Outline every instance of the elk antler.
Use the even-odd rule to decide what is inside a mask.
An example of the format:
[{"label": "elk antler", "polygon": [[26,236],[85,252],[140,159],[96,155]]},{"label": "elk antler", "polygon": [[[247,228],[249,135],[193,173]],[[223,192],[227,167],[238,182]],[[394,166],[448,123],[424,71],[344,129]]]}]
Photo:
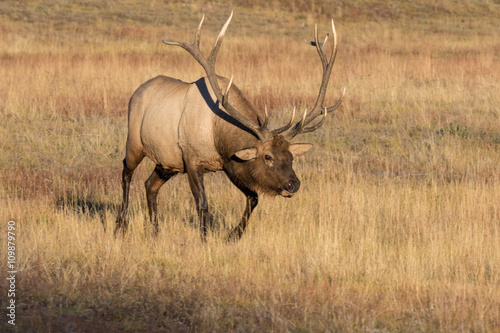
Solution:
[{"label": "elk antler", "polygon": [[228,101],[229,90],[232,84],[232,77],[226,89],[225,93],[223,93],[219,85],[215,69],[215,64],[217,55],[227,28],[233,16],[233,11],[230,16],[222,28],[212,49],[208,58],[204,57],[199,48],[201,28],[205,17],[204,14],[195,33],[195,39],[193,44],[177,41],[163,40],[164,44],[179,46],[183,48],[191,54],[205,70],[212,89],[216,96],[218,101],[220,102],[228,114],[256,135],[260,140],[264,141],[268,136],[269,131],[267,128],[268,120],[267,111],[263,126],[257,125],[245,117],[234,108]]},{"label": "elk antler", "polygon": [[[342,94],[342,95],[336,103],[332,106],[327,108],[322,106],[324,101],[329,80],[335,60],[337,52],[337,36],[333,20],[332,18],[333,44],[332,51],[329,61],[327,58],[324,46],[328,38],[328,33],[323,43],[319,42],[317,25],[315,25],[315,41],[307,41],[310,45],[315,46],[322,63],[323,69],[323,73],[322,80],[317,99],[312,111],[308,114],[306,109],[302,118],[286,135],[287,137],[292,138],[301,133],[306,133],[314,131],[322,125],[328,112],[331,112],[337,109],[341,103],[345,94],[345,87]],[[314,119],[323,114],[323,117],[319,122],[312,126],[307,127]]]}]

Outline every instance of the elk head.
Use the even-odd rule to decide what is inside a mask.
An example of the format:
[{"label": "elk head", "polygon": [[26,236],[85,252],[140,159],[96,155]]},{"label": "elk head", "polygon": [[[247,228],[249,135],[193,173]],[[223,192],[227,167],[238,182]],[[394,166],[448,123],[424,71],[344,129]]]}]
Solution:
[{"label": "elk head", "polygon": [[241,150],[235,153],[234,158],[244,162],[239,165],[243,172],[238,172],[246,178],[241,180],[264,193],[271,195],[281,195],[285,197],[292,197],[294,193],[298,191],[300,183],[292,167],[293,158],[304,154],[312,148],[312,145],[307,143],[298,143],[292,144],[281,135],[277,135],[269,141],[265,142],[258,140],[254,147]]},{"label": "elk head", "polygon": [[293,158],[305,154],[313,145],[306,143],[290,143],[297,134],[311,132],[317,129],[323,124],[327,114],[338,108],[342,101],[345,91],[335,104],[328,108],[323,106],[327,88],[337,51],[337,37],[333,21],[332,26],[334,40],[331,55],[328,60],[325,50],[325,44],[329,36],[321,43],[318,38],[317,24],[315,28],[315,40],[307,43],[315,46],[323,66],[323,76],[317,99],[312,111],[308,113],[306,109],[299,121],[295,123],[295,107],[291,119],[285,126],[275,129],[268,129],[269,118],[266,108],[263,121],[257,114],[258,125],[242,115],[229,101],[229,94],[232,84],[232,76],[224,92],[221,88],[215,69],[216,58],[224,36],[233,14],[232,13],[221,30],[208,58],[202,54],[199,47],[201,29],[204,19],[204,15],[201,20],[196,31],[193,44],[187,42],[163,40],[166,45],[180,46],[190,53],[204,69],[212,89],[219,103],[228,114],[256,138],[253,145],[245,148],[234,153],[229,160],[237,162],[236,165],[230,166],[231,170],[226,172],[233,182],[242,184],[247,188],[254,191],[258,189],[263,193],[290,197],[300,188],[300,183],[292,167]]}]

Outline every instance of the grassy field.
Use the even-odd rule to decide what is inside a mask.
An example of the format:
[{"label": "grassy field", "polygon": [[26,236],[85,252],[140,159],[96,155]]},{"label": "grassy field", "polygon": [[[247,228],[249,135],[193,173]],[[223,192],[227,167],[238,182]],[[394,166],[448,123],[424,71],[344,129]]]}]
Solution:
[{"label": "grassy field", "polygon": [[[496,1],[443,2],[363,1],[335,6],[325,1],[229,1],[218,3],[149,1],[145,2],[55,1],[4,1],[0,2],[0,147],[1,290],[7,290],[7,221],[16,221],[16,326],[8,325],[4,313],[9,298],[1,292],[2,330],[17,332],[161,332],[166,331],[279,332],[407,332],[494,332],[500,329],[500,38],[498,31],[500,4]],[[184,51],[162,45],[161,38],[190,40],[203,13],[207,15],[201,46],[207,51],[232,8],[236,11],[218,58],[218,73],[231,77],[260,111],[267,105],[277,122],[288,118],[293,107],[312,108],[320,84],[321,66],[315,50],[302,41],[312,38],[315,21],[325,34],[330,18],[334,16],[339,37],[339,52],[326,99],[332,104],[346,86],[345,101],[320,130],[295,139],[316,144],[314,150],[294,163],[303,187],[293,199],[263,197],[252,217],[249,229],[240,242],[225,244],[222,235],[238,221],[244,209],[244,196],[221,174],[208,174],[205,181],[211,211],[218,218],[205,244],[201,242],[195,223],[194,202],[185,176],[178,176],[167,183],[159,194],[160,234],[156,239],[145,230],[147,210],[143,183],[153,168],[152,162],[139,166],[131,186],[130,228],[125,238],[113,238],[113,228],[121,198],[120,176],[126,136],[126,105],[134,90],[147,79],[162,74],[192,82],[204,74],[200,66]]]}]

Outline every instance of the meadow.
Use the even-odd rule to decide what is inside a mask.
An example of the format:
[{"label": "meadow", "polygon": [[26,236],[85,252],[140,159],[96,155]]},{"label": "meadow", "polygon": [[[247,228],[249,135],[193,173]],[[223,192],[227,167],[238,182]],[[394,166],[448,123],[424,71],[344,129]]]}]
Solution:
[{"label": "meadow", "polygon": [[[1,290],[7,290],[7,221],[16,221],[16,326],[8,325],[4,314],[8,298],[1,292],[2,329],[14,332],[200,332],[336,332],[494,332],[500,329],[500,41],[498,30],[500,7],[498,1],[443,2],[359,1],[352,4],[296,1],[173,2],[25,1],[0,2],[0,188]],[[297,137],[294,141],[315,143],[314,150],[293,162],[302,187],[292,199],[262,197],[242,240],[227,244],[223,235],[242,218],[245,197],[221,174],[207,174],[205,182],[210,208],[216,219],[205,244],[200,241],[193,201],[185,175],[175,177],[161,189],[158,200],[160,231],[156,238],[149,234],[144,182],[155,165],[144,162],[135,172],[131,188],[130,226],[127,235],[115,238],[112,232],[121,200],[121,171],[125,148],[128,100],[140,83],[161,74],[192,82],[203,75],[203,70],[185,51],[163,45],[161,38],[191,41],[201,15],[206,14],[201,46],[208,51],[232,8],[235,13],[218,57],[217,72],[233,79],[259,111],[268,106],[275,125],[287,121],[294,106],[301,110],[313,107],[321,79],[321,65],[315,50],[303,41],[312,39],[316,21],[322,34],[329,32],[329,20],[334,17],[339,38],[339,51],[327,94],[327,103],[334,103],[346,86],[344,102],[318,131]]]}]

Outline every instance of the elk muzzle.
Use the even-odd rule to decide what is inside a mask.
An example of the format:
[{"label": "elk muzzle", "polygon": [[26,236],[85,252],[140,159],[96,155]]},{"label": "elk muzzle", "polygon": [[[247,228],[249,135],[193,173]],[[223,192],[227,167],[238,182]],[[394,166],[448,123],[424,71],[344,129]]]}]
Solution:
[{"label": "elk muzzle", "polygon": [[294,177],[290,179],[286,186],[286,187],[281,190],[280,195],[284,197],[290,198],[299,190],[300,186],[300,181],[295,175]]}]

